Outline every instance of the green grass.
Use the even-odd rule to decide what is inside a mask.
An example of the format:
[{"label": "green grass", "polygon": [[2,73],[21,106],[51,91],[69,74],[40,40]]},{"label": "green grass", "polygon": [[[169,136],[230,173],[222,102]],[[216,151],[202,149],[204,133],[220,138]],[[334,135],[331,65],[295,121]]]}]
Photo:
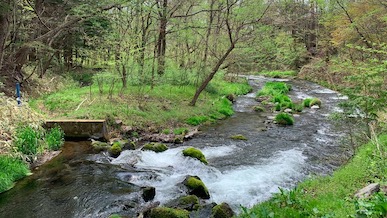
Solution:
[{"label": "green grass", "polygon": [[[250,209],[244,208],[242,214],[238,217],[336,217],[338,218],[351,216],[356,217],[365,217],[355,215],[362,212],[354,206],[360,201],[357,201],[353,197],[355,192],[372,182],[379,182],[383,184],[387,184],[387,165],[386,161],[387,153],[387,134],[379,136],[379,146],[380,150],[378,150],[376,144],[371,142],[360,147],[351,161],[346,165],[334,172],[332,176],[318,177],[312,178],[300,183],[296,189],[289,191],[282,191],[274,196],[270,200],[257,205]],[[380,157],[380,151],[384,155]],[[375,218],[380,216],[371,216]]]},{"label": "green grass", "polygon": [[268,77],[276,78],[280,78],[293,77],[297,75],[297,72],[295,71],[263,71],[261,72],[257,72],[256,75],[262,75]]},{"label": "green grass", "polygon": [[14,182],[15,181],[20,179],[29,174],[29,170],[27,165],[22,161],[13,157],[4,155],[0,155],[0,193],[5,191],[12,187]]},{"label": "green grass", "polygon": [[291,87],[291,86],[283,82],[267,82],[263,88],[259,91],[258,90],[257,96],[275,96],[279,94],[286,94],[290,91]]},{"label": "green grass", "polygon": [[[31,107],[44,113],[52,118],[97,119],[105,119],[108,115],[120,118],[127,125],[136,126],[140,128],[144,128],[150,126],[163,127],[160,131],[166,127],[174,126],[177,123],[189,123],[193,125],[197,125],[201,123],[206,119],[211,120],[224,118],[233,114],[232,105],[224,96],[231,94],[236,94],[236,95],[248,93],[251,89],[247,82],[233,83],[222,80],[221,74],[211,81],[211,85],[217,90],[213,93],[203,92],[194,108],[188,105],[196,90],[195,86],[188,84],[184,85],[158,84],[153,89],[148,85],[129,85],[127,89],[122,89],[121,82],[117,82],[112,93],[112,97],[108,99],[108,84],[104,84],[103,94],[99,94],[99,88],[96,83],[89,87],[74,87],[54,93],[48,94],[30,102]],[[201,118],[195,120],[196,119],[191,117]]]},{"label": "green grass", "polygon": [[294,123],[294,119],[292,115],[285,113],[280,113],[275,116],[275,120],[278,124],[283,125],[293,125]]},{"label": "green grass", "polygon": [[50,150],[59,150],[62,145],[63,145],[64,141],[64,133],[62,129],[59,128],[61,127],[54,127],[47,131],[44,138],[44,140]]}]

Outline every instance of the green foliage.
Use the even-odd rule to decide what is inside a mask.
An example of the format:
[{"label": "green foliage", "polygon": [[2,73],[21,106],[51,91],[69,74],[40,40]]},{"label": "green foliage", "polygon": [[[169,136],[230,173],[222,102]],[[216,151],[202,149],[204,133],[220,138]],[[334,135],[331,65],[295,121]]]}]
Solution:
[{"label": "green foliage", "polygon": [[179,128],[177,128],[173,130],[173,133],[176,135],[184,135],[188,133],[189,131],[187,128],[183,127]]},{"label": "green foliage", "polygon": [[292,77],[297,75],[297,72],[295,71],[290,70],[286,71],[262,71],[255,74],[262,75],[268,77],[277,78],[281,78]]},{"label": "green foliage", "polygon": [[29,126],[24,126],[26,127],[19,127],[16,129],[16,133],[15,137],[14,144],[18,152],[21,152],[22,154],[29,155],[36,155],[38,152],[38,147],[41,146],[42,142],[40,140],[42,135],[42,131],[36,129]]},{"label": "green foliage", "polygon": [[310,107],[310,104],[312,100],[311,98],[308,98],[304,99],[303,103],[304,107]]},{"label": "green foliage", "polygon": [[201,124],[207,121],[208,121],[209,118],[206,116],[192,116],[194,117],[189,117],[191,118],[187,119],[186,123],[190,125],[196,126]]},{"label": "green foliage", "polygon": [[357,217],[386,217],[387,215],[387,195],[384,193],[379,192],[374,195],[371,199],[359,199],[354,202]]},{"label": "green foliage", "polygon": [[150,210],[149,215],[148,213],[147,217],[152,218],[189,218],[189,212],[185,210],[168,208],[166,207],[158,207]]},{"label": "green foliage", "polygon": [[153,143],[149,143],[143,146],[142,150],[148,150],[153,151],[157,153],[162,152],[168,150],[168,146],[166,145],[165,144],[152,142]]},{"label": "green foliage", "polygon": [[217,102],[217,106],[219,107],[218,112],[221,114],[226,115],[224,116],[228,117],[234,114],[234,112],[232,108],[232,103],[226,98],[222,98],[221,100]]},{"label": "green foliage", "polygon": [[292,115],[285,113],[280,113],[275,116],[275,120],[278,124],[283,125],[293,125],[294,123],[294,119]]},{"label": "green foliage", "polygon": [[24,162],[19,159],[9,156],[4,155],[0,155],[0,193],[5,191],[12,187],[14,181],[18,180],[22,178],[28,174],[29,172],[28,166]]},{"label": "green foliage", "polygon": [[51,128],[48,132],[47,131],[44,137],[44,141],[45,141],[47,145],[50,150],[59,150],[62,145],[63,145],[64,141],[64,133],[60,127],[53,127],[55,128]]},{"label": "green foliage", "polygon": [[203,163],[207,165],[208,163],[203,153],[198,149],[191,147],[189,148],[187,148],[183,150],[183,155],[186,156],[191,157],[197,159]]},{"label": "green foliage", "polygon": [[263,88],[257,93],[257,96],[274,96],[280,94],[287,94],[290,90],[291,88],[292,87],[283,82],[267,82]]},{"label": "green foliage", "polygon": [[294,110],[294,111],[298,112],[302,112],[304,108],[304,106],[301,102],[301,104],[294,104],[293,108]]}]

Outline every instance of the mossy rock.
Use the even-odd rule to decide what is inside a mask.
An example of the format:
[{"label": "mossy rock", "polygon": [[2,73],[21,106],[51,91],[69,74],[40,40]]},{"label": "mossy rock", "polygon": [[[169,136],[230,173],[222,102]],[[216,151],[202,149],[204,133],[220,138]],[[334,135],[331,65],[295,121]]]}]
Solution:
[{"label": "mossy rock", "polygon": [[98,152],[105,151],[109,149],[110,147],[108,143],[97,141],[92,141],[91,144],[94,150]]},{"label": "mossy rock", "polygon": [[144,214],[144,217],[149,218],[189,218],[189,212],[186,210],[169,208],[165,207],[156,207],[158,208],[154,208]]},{"label": "mossy rock", "polygon": [[113,214],[108,217],[110,218],[121,218],[121,216],[117,214]]},{"label": "mossy rock", "polygon": [[175,135],[174,142],[176,144],[182,144],[184,141],[184,137],[180,135],[176,136]]},{"label": "mossy rock", "polygon": [[123,149],[130,150],[134,150],[138,147],[137,146],[136,142],[132,141],[128,142],[130,141],[125,141],[125,143],[123,145]]},{"label": "mossy rock", "polygon": [[110,147],[108,151],[111,156],[116,158],[117,157],[121,154],[123,146],[120,142],[114,142],[112,146]]},{"label": "mossy rock", "polygon": [[265,112],[265,108],[257,105],[258,106],[255,106],[253,107],[254,111],[259,112]]},{"label": "mossy rock", "polygon": [[167,205],[168,207],[182,209],[190,211],[194,211],[200,208],[200,204],[199,199],[197,196],[193,195],[186,195],[188,196],[183,196],[177,199],[173,200],[169,203]]},{"label": "mossy rock", "polygon": [[205,199],[209,199],[210,197],[210,195],[207,188],[200,178],[196,176],[187,176],[185,180],[183,182],[184,185],[188,188],[189,192],[190,195],[194,195],[200,198]]},{"label": "mossy rock", "polygon": [[212,210],[211,218],[232,218],[235,214],[233,210],[231,208],[227,203],[221,203],[223,204],[216,205]]},{"label": "mossy rock", "polygon": [[275,122],[276,120],[277,124],[284,125],[293,125],[294,123],[294,119],[292,115],[285,113],[280,113],[275,116]]},{"label": "mossy rock", "polygon": [[186,156],[191,157],[197,159],[203,163],[207,165],[208,163],[203,153],[198,149],[191,147],[189,148],[187,148],[183,150],[183,155]]},{"label": "mossy rock", "polygon": [[164,144],[160,143],[156,143],[152,142],[154,143],[149,143],[145,145],[142,149],[143,150],[148,150],[153,151],[157,153],[166,151],[167,149],[168,151],[168,146]]},{"label": "mossy rock", "polygon": [[321,100],[317,98],[313,98],[310,103],[310,107],[311,107],[315,105],[319,106],[320,108],[322,103]]},{"label": "mossy rock", "polygon": [[244,135],[238,134],[239,135],[234,135],[230,137],[231,139],[238,140],[247,140],[247,139]]}]

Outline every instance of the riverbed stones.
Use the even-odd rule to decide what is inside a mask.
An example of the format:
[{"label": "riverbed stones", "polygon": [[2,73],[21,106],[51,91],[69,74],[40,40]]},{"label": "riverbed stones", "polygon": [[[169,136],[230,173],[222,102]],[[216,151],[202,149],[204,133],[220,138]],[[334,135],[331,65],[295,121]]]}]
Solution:
[{"label": "riverbed stones", "polygon": [[190,195],[194,195],[202,199],[208,199],[211,197],[207,188],[200,178],[196,176],[187,176],[183,182],[183,185],[188,188],[188,192]]},{"label": "riverbed stones", "polygon": [[380,184],[378,183],[373,183],[359,190],[355,195],[355,197],[362,199],[368,198],[380,190]]},{"label": "riverbed stones", "polygon": [[212,208],[212,212],[211,217],[214,218],[232,218],[235,214],[233,210],[231,208],[227,203],[221,203],[223,204],[216,205],[216,206]]},{"label": "riverbed stones", "polygon": [[182,152],[184,156],[191,157],[196,159],[207,165],[208,163],[203,153],[198,149],[191,147],[189,148],[187,148],[182,151],[184,152]]},{"label": "riverbed stones", "polygon": [[109,149],[110,148],[109,144],[104,142],[93,140],[92,140],[91,144],[94,150],[97,152],[105,151]]},{"label": "riverbed stones", "polygon": [[153,200],[156,194],[156,189],[153,187],[143,187],[142,190],[142,197],[146,203],[147,202]]}]

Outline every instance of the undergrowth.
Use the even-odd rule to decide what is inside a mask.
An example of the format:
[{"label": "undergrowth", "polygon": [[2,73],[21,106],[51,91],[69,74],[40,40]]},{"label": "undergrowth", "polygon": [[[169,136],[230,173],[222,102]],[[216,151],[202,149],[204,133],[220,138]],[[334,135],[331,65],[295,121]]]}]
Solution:
[{"label": "undergrowth", "polygon": [[18,180],[22,178],[28,174],[29,172],[28,166],[24,162],[19,159],[6,155],[0,155],[0,193],[5,191],[12,187],[14,181]]}]

